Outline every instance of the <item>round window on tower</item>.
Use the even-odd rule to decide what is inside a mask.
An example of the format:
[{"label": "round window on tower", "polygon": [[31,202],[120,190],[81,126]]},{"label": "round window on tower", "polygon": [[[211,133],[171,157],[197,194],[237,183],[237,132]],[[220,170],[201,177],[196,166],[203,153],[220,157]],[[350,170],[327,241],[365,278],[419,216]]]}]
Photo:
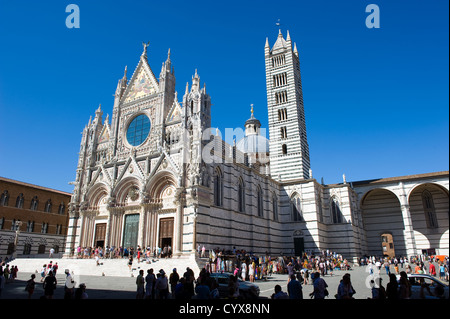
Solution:
[{"label": "round window on tower", "polygon": [[142,114],[137,116],[132,120],[128,126],[126,134],[126,138],[129,144],[133,146],[137,146],[142,144],[145,141],[149,134],[151,125],[149,119],[146,115]]}]

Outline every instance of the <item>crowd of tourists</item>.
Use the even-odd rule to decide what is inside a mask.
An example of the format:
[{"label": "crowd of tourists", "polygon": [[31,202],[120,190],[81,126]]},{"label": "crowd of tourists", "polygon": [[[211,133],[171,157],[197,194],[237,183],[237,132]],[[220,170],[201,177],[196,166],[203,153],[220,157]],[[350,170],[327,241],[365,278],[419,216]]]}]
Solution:
[{"label": "crowd of tourists", "polygon": [[81,259],[101,259],[105,258],[110,259],[124,258],[129,259],[130,257],[137,258],[138,262],[143,261],[148,261],[152,258],[172,258],[172,249],[170,245],[167,245],[163,247],[158,247],[150,248],[152,247],[141,248],[139,244],[136,249],[133,247],[124,247],[120,246],[118,247],[113,246],[104,248],[100,246],[95,248],[89,247],[84,247],[78,246],[74,254],[76,258]]},{"label": "crowd of tourists", "polygon": [[[407,274],[429,274],[443,280],[449,281],[449,257],[442,258],[418,256],[407,258],[403,257],[365,256],[359,259],[357,263],[351,263],[340,254],[327,250],[317,254],[304,254],[300,256],[279,256],[273,257],[268,254],[257,255],[243,250],[225,250],[218,248],[206,250],[203,245],[197,251],[200,258],[204,258],[204,265],[197,277],[189,267],[181,276],[175,267],[169,275],[162,269],[155,273],[152,267],[145,272],[142,268],[136,278],[136,299],[219,299],[219,284],[210,274],[215,273],[230,273],[226,298],[235,299],[243,298],[239,291],[239,280],[253,282],[267,279],[276,274],[287,274],[287,282],[285,292],[281,285],[275,285],[271,299],[304,299],[303,290],[309,284],[313,290],[306,297],[317,299],[329,298],[344,299],[353,299],[356,293],[351,280],[351,271],[356,267],[366,267],[370,275],[384,272],[390,279],[385,287],[378,276],[370,282],[372,299],[407,299],[411,297],[411,285]],[[43,284],[44,294],[43,298],[52,299],[57,284],[56,275],[58,271],[58,264],[51,261],[41,267],[39,281]],[[82,283],[76,288],[71,274],[65,270],[64,299],[87,299],[86,285]],[[141,259],[170,256],[169,251],[137,248],[123,251],[123,258],[128,256],[132,263],[133,258]],[[18,272],[17,267],[0,261],[0,297],[5,284],[14,281]],[[336,292],[328,292],[327,276],[335,276],[335,270],[344,271]],[[36,275],[32,274],[26,285],[25,289],[30,299],[34,292]],[[105,258],[111,258],[99,248],[91,254]],[[443,293],[439,288],[432,295],[442,299]],[[423,282],[421,294],[423,298],[427,286]]]}]

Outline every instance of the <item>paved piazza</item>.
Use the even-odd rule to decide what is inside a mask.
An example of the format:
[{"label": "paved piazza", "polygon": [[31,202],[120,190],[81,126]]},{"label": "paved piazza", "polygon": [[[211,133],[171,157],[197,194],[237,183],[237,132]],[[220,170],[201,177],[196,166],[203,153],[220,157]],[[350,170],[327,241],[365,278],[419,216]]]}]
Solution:
[{"label": "paved piazza", "polygon": [[[189,259],[175,259],[159,260],[151,264],[139,263],[134,262],[131,272],[128,268],[126,259],[100,260],[104,265],[96,266],[93,259],[80,260],[74,259],[52,259],[53,263],[57,262],[59,266],[57,274],[58,285],[53,299],[63,299],[65,271],[66,267],[73,271],[77,283],[86,283],[89,299],[134,299],[136,290],[135,277],[138,273],[139,269],[143,269],[146,275],[147,269],[153,268],[156,273],[163,268],[168,276],[172,271],[173,267],[177,268],[178,273],[182,275],[187,267],[194,269],[195,276],[198,276],[199,270],[196,264]],[[42,284],[40,282],[40,269],[44,263],[48,263],[49,259],[41,259],[37,260],[31,259],[11,261],[10,265],[18,265],[19,271],[18,276],[15,282],[7,283],[2,293],[1,299],[26,299],[28,294],[24,291],[25,283],[30,277],[33,272],[36,276],[36,288],[32,299],[39,299],[43,294]],[[330,299],[333,299],[340,281],[345,273],[350,273],[353,286],[356,291],[355,299],[366,299],[371,296],[371,291],[366,285],[366,281],[371,281],[365,266],[357,266],[349,271],[335,270],[333,276],[327,275],[324,278],[329,287]],[[273,294],[275,285],[279,284],[286,293],[288,275],[273,274],[267,281],[258,280],[254,283],[259,285],[261,292],[261,298],[269,298]],[[309,294],[313,289],[311,283],[303,286],[303,294],[305,299],[309,299]],[[383,280],[383,287],[387,284],[388,278],[382,266],[380,276]]]}]

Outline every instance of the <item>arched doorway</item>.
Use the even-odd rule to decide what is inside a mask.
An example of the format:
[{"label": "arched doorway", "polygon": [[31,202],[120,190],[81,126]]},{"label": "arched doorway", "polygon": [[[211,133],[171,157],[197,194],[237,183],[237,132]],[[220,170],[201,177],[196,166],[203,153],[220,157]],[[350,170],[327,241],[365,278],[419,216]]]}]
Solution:
[{"label": "arched doorway", "polygon": [[[362,215],[366,237],[367,249],[366,254],[373,256],[383,256],[385,253],[383,243],[383,234],[388,234],[391,236],[386,236],[386,240],[392,236],[392,245],[397,256],[407,256],[404,232],[405,227],[399,200],[395,194],[390,191],[383,189],[374,189],[365,194],[361,202]],[[388,240],[386,250],[390,247]]]}]

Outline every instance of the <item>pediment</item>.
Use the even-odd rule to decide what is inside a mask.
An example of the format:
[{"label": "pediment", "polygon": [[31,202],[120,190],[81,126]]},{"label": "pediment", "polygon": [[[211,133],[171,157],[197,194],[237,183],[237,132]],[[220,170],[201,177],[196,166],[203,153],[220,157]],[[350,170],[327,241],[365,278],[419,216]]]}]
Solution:
[{"label": "pediment", "polygon": [[144,97],[152,95],[159,92],[159,85],[157,80],[145,59],[142,57],[131,79],[123,96],[123,103],[126,103],[143,98]]}]

